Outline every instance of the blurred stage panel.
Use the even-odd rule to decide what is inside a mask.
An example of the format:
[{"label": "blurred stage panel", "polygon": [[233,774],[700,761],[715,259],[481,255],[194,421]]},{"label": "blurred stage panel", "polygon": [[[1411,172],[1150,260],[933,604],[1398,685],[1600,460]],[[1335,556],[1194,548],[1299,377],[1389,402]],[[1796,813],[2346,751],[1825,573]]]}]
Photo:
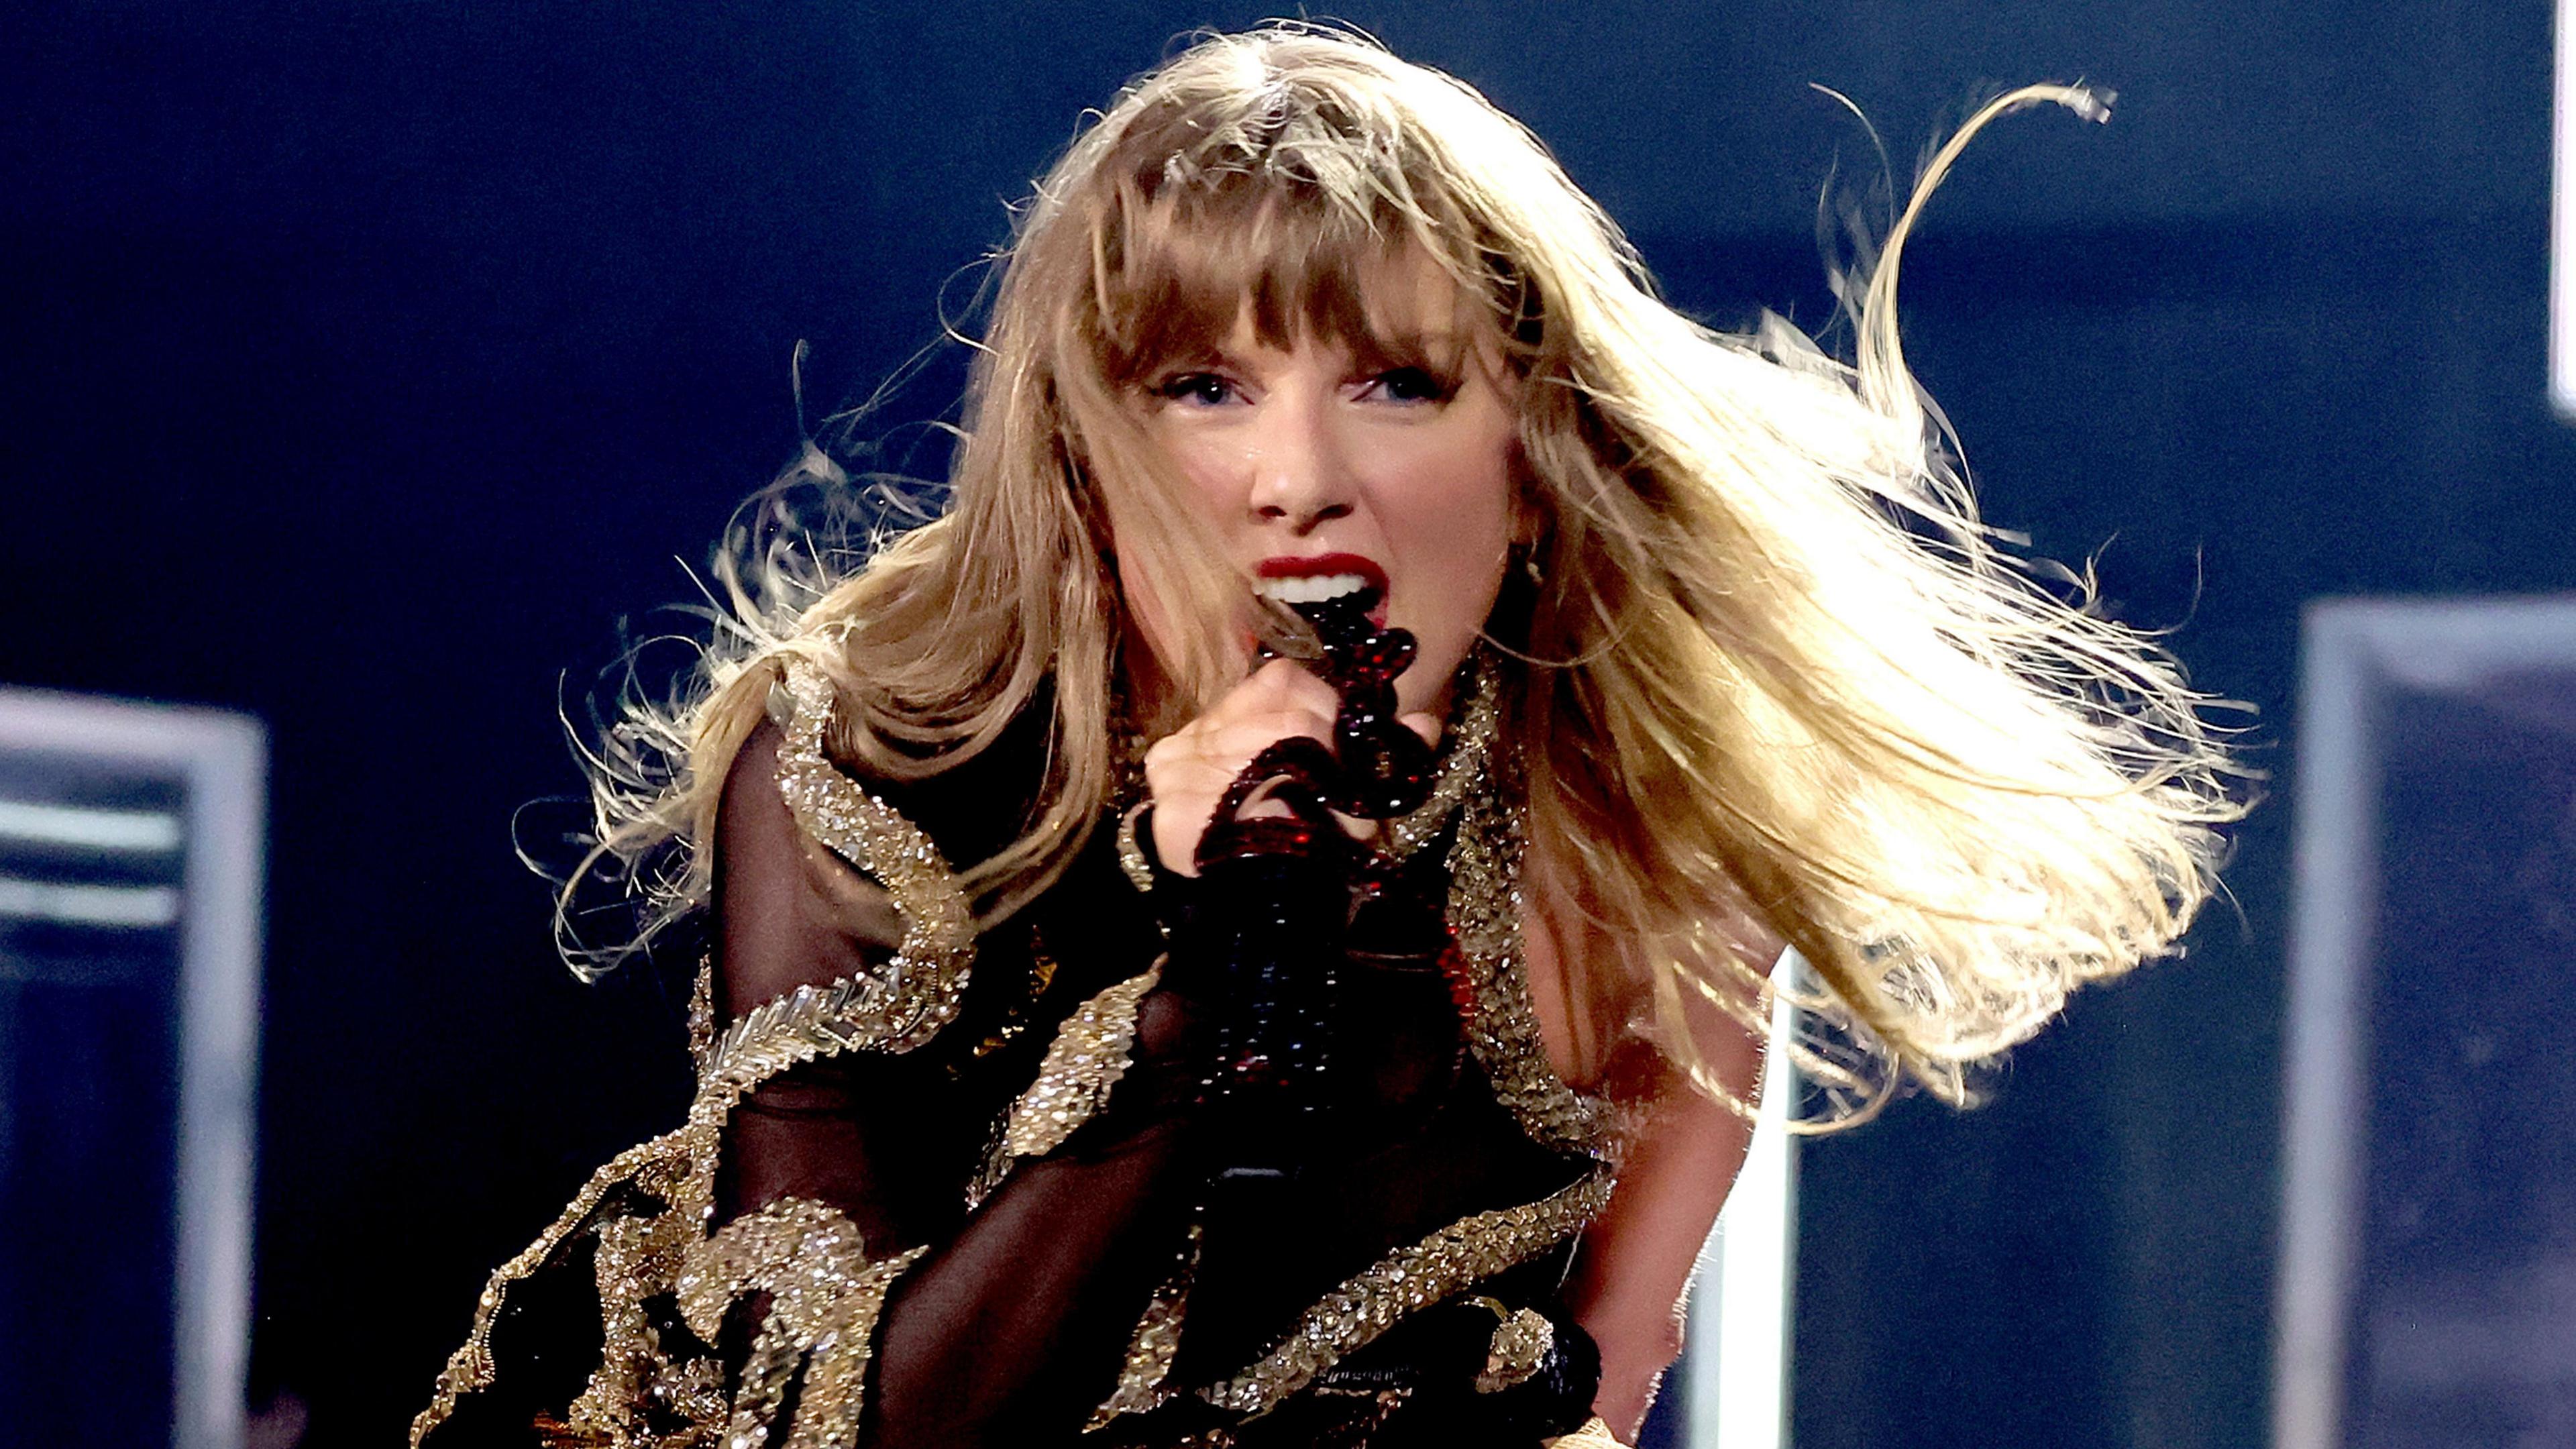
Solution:
[{"label": "blurred stage panel", "polygon": [[265,739],[258,725],[240,716],[0,689],[0,1344],[0,1443],[238,1449],[249,1342],[254,1080],[259,983]]},{"label": "blurred stage panel", "polygon": [[2452,1449],[2576,1444],[2576,968],[2576,595],[2546,599],[2334,600],[2311,609],[2307,630],[2289,1033],[2276,1449]]}]

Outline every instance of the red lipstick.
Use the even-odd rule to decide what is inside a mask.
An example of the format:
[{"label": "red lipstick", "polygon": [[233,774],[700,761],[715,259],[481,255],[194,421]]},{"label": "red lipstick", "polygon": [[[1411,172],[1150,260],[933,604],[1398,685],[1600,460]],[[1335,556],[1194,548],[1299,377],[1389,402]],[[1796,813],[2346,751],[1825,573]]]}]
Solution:
[{"label": "red lipstick", "polygon": [[[1374,623],[1383,628],[1389,582],[1383,568],[1367,556],[1350,553],[1332,553],[1306,557],[1276,556],[1262,561],[1256,569],[1260,579],[1286,581],[1347,576],[1359,578],[1367,612]],[[1276,593],[1271,596],[1294,606],[1300,598],[1292,591],[1283,598]]]},{"label": "red lipstick", "polygon": [[1389,584],[1383,567],[1365,556],[1351,553],[1330,553],[1311,557],[1278,556],[1263,560],[1257,568],[1258,576],[1265,579],[1312,577],[1346,574],[1359,576],[1382,597]]}]

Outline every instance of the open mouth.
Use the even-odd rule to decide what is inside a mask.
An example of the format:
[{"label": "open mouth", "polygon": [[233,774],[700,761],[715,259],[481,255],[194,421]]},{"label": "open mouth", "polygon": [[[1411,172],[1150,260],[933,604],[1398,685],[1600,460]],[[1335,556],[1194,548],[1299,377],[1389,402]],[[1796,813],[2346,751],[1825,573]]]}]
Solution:
[{"label": "open mouth", "polygon": [[1387,591],[1387,580],[1383,569],[1373,561],[1357,554],[1332,554],[1309,558],[1274,558],[1263,561],[1258,570],[1257,592],[1264,597],[1289,606],[1347,600],[1374,615],[1381,611]]}]

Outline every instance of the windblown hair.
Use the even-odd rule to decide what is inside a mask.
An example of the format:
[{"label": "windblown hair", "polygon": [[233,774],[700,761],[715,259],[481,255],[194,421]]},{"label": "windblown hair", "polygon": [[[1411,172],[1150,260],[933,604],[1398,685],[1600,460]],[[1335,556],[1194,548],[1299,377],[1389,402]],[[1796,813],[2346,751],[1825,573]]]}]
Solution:
[{"label": "windblown hair", "polygon": [[[1787,940],[1813,965],[1847,1049],[1794,1051],[1864,1114],[1903,1078],[1964,1101],[1971,1067],[2032,1034],[2076,987],[2169,949],[2211,892],[2231,769],[2196,696],[2158,645],[2045,584],[1983,524],[1947,436],[1907,368],[1896,330],[1898,265],[1925,198],[1974,131],[2010,108],[2048,100],[2096,114],[2089,92],[2031,86],[1988,104],[1932,160],[1868,276],[1847,288],[1857,356],[1844,365],[1776,318],[1744,337],[1711,332],[1664,305],[1626,240],[1529,134],[1463,84],[1338,31],[1287,25],[1203,40],[1126,91],[1044,179],[1021,217],[973,370],[942,515],[842,565],[738,528],[723,572],[729,617],[694,689],[674,707],[632,707],[594,760],[598,867],[634,866],[658,923],[705,899],[717,792],[788,654],[811,660],[839,687],[838,758],[895,782],[938,773],[983,750],[1023,710],[1044,711],[1048,759],[1026,834],[962,875],[986,922],[1022,907],[1069,863],[1109,804],[1120,659],[1147,639],[1170,686],[1157,733],[1207,708],[1244,668],[1228,632],[1247,587],[1141,424],[1136,380],[1179,353],[1228,337],[1246,308],[1265,339],[1305,335],[1369,344],[1371,280],[1402,258],[1428,256],[1456,283],[1459,314],[1509,367],[1541,584],[1501,646],[1506,736],[1523,762],[1534,882],[1611,946],[1569,962],[1582,1038],[1643,1038],[1714,1094],[1709,1007],[1759,1033],[1771,1019],[1768,946]],[[803,472],[846,482],[810,448]]]}]

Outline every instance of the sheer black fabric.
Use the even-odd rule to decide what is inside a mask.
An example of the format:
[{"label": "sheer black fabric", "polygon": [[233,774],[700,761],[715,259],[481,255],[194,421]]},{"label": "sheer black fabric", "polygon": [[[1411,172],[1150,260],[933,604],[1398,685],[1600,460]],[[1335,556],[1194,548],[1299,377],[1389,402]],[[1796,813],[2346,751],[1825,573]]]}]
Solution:
[{"label": "sheer black fabric", "polygon": [[[1363,912],[1333,971],[1331,1100],[1295,1130],[1206,1098],[1209,1045],[1229,1022],[1225,972],[1191,956],[1222,930],[1179,931],[1159,987],[1144,996],[1129,1066],[1104,1108],[1050,1154],[1021,1160],[977,1205],[968,1202],[1005,1114],[1034,1078],[1059,1026],[1083,1001],[1164,961],[1167,945],[1153,908],[1120,871],[1106,823],[1065,876],[1030,908],[982,934],[958,1018],[916,1051],[847,1053],[800,1067],[753,1090],[724,1127],[716,1199],[718,1223],[792,1196],[829,1205],[858,1229],[871,1260],[924,1246],[883,1309],[860,1429],[863,1445],[1162,1445],[1223,1425],[1236,1445],[1443,1442],[1472,1427],[1480,1442],[1528,1442],[1572,1426],[1556,1408],[1515,1416],[1533,1396],[1474,1394],[1498,1309],[1552,1303],[1571,1248],[1540,1255],[1474,1288],[1491,1302],[1451,1301],[1409,1314],[1272,1411],[1246,1423],[1187,1392],[1243,1371],[1325,1296],[1390,1253],[1475,1213],[1532,1203],[1578,1180],[1593,1164],[1537,1146],[1495,1098],[1463,1036],[1464,1001],[1443,920],[1445,841],[1420,850],[1385,900]],[[878,968],[903,932],[887,894],[804,834],[779,792],[779,730],[764,726],[731,767],[719,818],[712,930],[718,1012],[734,1018],[784,993]],[[551,1442],[535,1430],[576,1393],[601,1341],[579,1304],[585,1248],[574,1248],[542,1292],[522,1291],[493,1337],[503,1373],[432,1436],[431,1445]],[[878,790],[958,862],[995,850],[1022,828],[1040,742],[1016,729],[982,757],[916,786]],[[1085,1433],[1085,1423],[1118,1386],[1132,1331],[1193,1240],[1199,1244],[1168,1402]],[[736,1369],[766,1301],[737,1303],[724,1338]],[[1581,1372],[1580,1331],[1568,1324],[1559,1375]],[[1588,1383],[1556,1395],[1589,1404]]]}]

